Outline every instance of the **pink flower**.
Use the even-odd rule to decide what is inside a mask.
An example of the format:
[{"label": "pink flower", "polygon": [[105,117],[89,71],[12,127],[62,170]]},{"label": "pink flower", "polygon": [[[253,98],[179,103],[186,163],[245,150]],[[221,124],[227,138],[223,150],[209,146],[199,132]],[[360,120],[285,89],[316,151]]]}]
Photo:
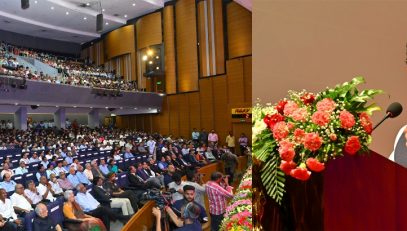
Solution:
[{"label": "pink flower", "polygon": [[291,116],[294,120],[299,122],[303,122],[305,121],[307,116],[308,116],[308,112],[306,108],[299,108],[297,109],[292,112]]},{"label": "pink flower", "polygon": [[353,127],[355,124],[355,120],[354,115],[349,112],[345,110],[344,110],[340,112],[339,118],[341,123],[341,127],[345,129],[349,129]]},{"label": "pink flower", "polygon": [[353,155],[357,153],[360,150],[361,146],[358,136],[350,136],[346,142],[344,148],[345,152],[351,155]]},{"label": "pink flower", "polygon": [[288,129],[291,130],[296,126],[291,122],[288,122],[287,125]]},{"label": "pink flower", "polygon": [[337,138],[336,134],[332,133],[328,135],[330,136],[329,137],[331,141],[336,141],[337,139]]},{"label": "pink flower", "polygon": [[334,101],[332,99],[328,98],[324,98],[323,100],[319,101],[316,105],[318,111],[322,111],[325,112],[330,113],[335,109],[336,105]]},{"label": "pink flower", "polygon": [[312,116],[312,121],[315,125],[316,124],[320,126],[324,126],[327,125],[330,121],[330,114],[328,112],[320,111],[316,111]]},{"label": "pink flower", "polygon": [[313,158],[309,158],[306,160],[306,164],[309,169],[315,172],[320,172],[324,170],[325,168],[324,163],[319,162],[317,159]]},{"label": "pink flower", "polygon": [[367,134],[371,134],[373,130],[373,128],[371,120],[368,114],[364,112],[359,115],[360,122],[362,126]]},{"label": "pink flower", "polygon": [[323,139],[319,136],[319,134],[314,132],[312,133],[306,133],[304,137],[304,147],[309,150],[311,151],[315,151],[319,149],[321,147]]},{"label": "pink flower", "polygon": [[286,140],[284,140],[280,142],[279,145],[280,146],[278,150],[280,155],[280,158],[285,161],[289,161],[288,162],[292,161],[295,155],[294,144]]},{"label": "pink flower", "polygon": [[312,173],[305,168],[299,167],[298,167],[295,169],[291,170],[290,175],[295,178],[299,180],[305,181],[308,180],[311,174]]},{"label": "pink flower", "polygon": [[275,124],[273,130],[273,136],[276,140],[280,140],[286,138],[289,133],[289,129],[285,122],[284,121],[280,121]]},{"label": "pink flower", "polygon": [[291,116],[294,112],[294,111],[298,109],[298,105],[293,101],[288,101],[285,105],[284,110],[284,112],[283,110],[285,116]]}]

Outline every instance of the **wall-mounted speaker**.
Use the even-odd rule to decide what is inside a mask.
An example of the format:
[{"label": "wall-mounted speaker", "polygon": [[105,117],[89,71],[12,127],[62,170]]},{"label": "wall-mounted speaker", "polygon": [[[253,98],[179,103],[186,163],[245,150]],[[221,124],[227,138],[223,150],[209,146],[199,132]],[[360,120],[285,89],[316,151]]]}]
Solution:
[{"label": "wall-mounted speaker", "polygon": [[31,109],[35,110],[36,109],[39,107],[36,105],[31,105]]},{"label": "wall-mounted speaker", "polygon": [[109,111],[114,111],[116,109],[114,108],[108,108]]},{"label": "wall-mounted speaker", "polygon": [[21,0],[21,7],[22,9],[26,9],[29,8],[29,0]]},{"label": "wall-mounted speaker", "polygon": [[98,14],[96,17],[96,30],[99,34],[100,33],[103,31],[103,14]]}]

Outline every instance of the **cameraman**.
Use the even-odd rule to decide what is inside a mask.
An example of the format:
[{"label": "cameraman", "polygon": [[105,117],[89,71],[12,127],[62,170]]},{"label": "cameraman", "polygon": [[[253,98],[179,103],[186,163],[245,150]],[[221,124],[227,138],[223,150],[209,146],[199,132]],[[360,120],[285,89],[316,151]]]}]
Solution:
[{"label": "cameraman", "polygon": [[178,173],[174,173],[174,174],[172,177],[173,182],[169,183],[168,186],[170,193],[171,191],[173,192],[172,197],[173,201],[177,201],[178,200],[183,199],[183,188],[185,184],[181,179],[181,175]]},{"label": "cameraman", "polygon": [[[178,228],[177,228],[172,231],[202,231],[202,228],[200,223],[198,219],[200,212],[200,207],[194,203],[191,202],[186,205],[184,209],[182,209],[181,214],[181,218],[178,217],[169,206],[165,207],[165,211],[167,212],[170,217],[174,224],[175,223]],[[156,231],[161,231],[161,212],[159,208],[155,207],[152,210],[153,215],[156,217]]]},{"label": "cameraman", "polygon": [[208,218],[204,206],[203,208],[204,204],[201,204],[195,200],[196,190],[195,192],[196,188],[193,186],[189,185],[185,185],[183,188],[184,194],[184,198],[180,200],[175,201],[172,207],[173,211],[177,214],[178,217],[182,217],[181,211],[184,209],[187,204],[192,202],[200,208],[199,221],[202,225],[202,229],[206,229],[209,224],[208,222]]},{"label": "cameraman", "polygon": [[221,172],[215,172],[211,174],[211,180],[207,182],[206,186],[206,190],[208,198],[210,211],[211,221],[211,231],[218,231],[223,218],[226,211],[227,203],[227,199],[233,198],[233,189],[228,183],[228,177],[223,176]]}]

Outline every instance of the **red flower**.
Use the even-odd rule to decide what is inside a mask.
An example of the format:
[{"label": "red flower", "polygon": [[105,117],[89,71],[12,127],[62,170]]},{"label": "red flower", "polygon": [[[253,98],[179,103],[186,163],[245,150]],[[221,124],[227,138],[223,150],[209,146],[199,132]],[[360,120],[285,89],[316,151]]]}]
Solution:
[{"label": "red flower", "polygon": [[373,128],[371,120],[368,114],[364,112],[359,115],[360,122],[362,126],[366,132],[367,134],[371,134],[373,130]]},{"label": "red flower", "polygon": [[295,110],[294,110],[291,115],[292,118],[296,121],[303,122],[305,121],[307,116],[308,116],[308,110],[307,112],[306,108],[299,108]]},{"label": "red flower", "polygon": [[273,136],[276,140],[280,140],[285,138],[289,134],[289,130],[288,127],[284,121],[280,121],[275,124],[272,130],[273,132]]},{"label": "red flower", "polygon": [[305,131],[301,129],[297,128],[294,132],[294,138],[296,142],[298,142],[302,143],[303,141],[303,139],[305,135]]},{"label": "red flower", "polygon": [[315,125],[316,124],[320,126],[324,126],[327,125],[330,121],[330,114],[328,112],[320,111],[316,111],[312,116],[312,121]]},{"label": "red flower", "polygon": [[306,105],[308,105],[314,102],[315,98],[315,96],[311,93],[306,93],[302,96],[301,97],[302,102]]},{"label": "red flower", "polygon": [[289,162],[287,161],[282,160],[280,165],[280,169],[287,175],[290,175],[290,173],[292,169],[296,168],[296,163],[295,163],[292,161]]},{"label": "red flower", "polygon": [[277,111],[281,114],[285,113],[284,112],[284,108],[287,103],[287,102],[286,100],[282,100],[275,106],[277,107],[275,107]]},{"label": "red flower", "polygon": [[279,145],[280,146],[278,150],[280,155],[280,158],[283,160],[288,161],[292,161],[295,155],[294,144],[286,140],[284,140],[280,142]]},{"label": "red flower", "polygon": [[294,112],[294,111],[298,109],[298,105],[293,101],[288,101],[285,106],[284,109],[284,115],[287,116],[291,116]]},{"label": "red flower", "polygon": [[290,175],[295,178],[299,180],[305,181],[308,180],[311,174],[312,173],[305,168],[299,167],[298,167],[295,169],[291,170]]},{"label": "red flower", "polygon": [[291,130],[296,126],[291,122],[288,122],[287,125],[288,129]]},{"label": "red flower", "polygon": [[276,113],[277,114],[270,115],[266,115],[263,120],[267,125],[269,129],[273,130],[274,126],[276,123],[284,120],[284,116],[280,114]]},{"label": "red flower", "polygon": [[345,152],[351,155],[353,155],[357,153],[360,150],[361,146],[358,136],[352,136],[350,137],[349,137],[345,144],[344,148]]},{"label": "red flower", "polygon": [[339,118],[341,123],[341,127],[345,129],[349,129],[353,127],[355,124],[355,119],[353,115],[354,114],[352,114],[346,110],[344,110],[340,112]]},{"label": "red flower", "polygon": [[330,113],[336,108],[336,104],[335,103],[332,99],[328,98],[324,98],[323,100],[319,101],[316,105],[318,111],[322,111],[325,112]]},{"label": "red flower", "polygon": [[321,147],[323,139],[318,135],[320,134],[316,133],[312,132],[314,133],[306,133],[304,137],[304,147],[309,150],[311,151],[315,151],[319,149]]},{"label": "red flower", "polygon": [[309,158],[306,160],[306,164],[309,169],[315,172],[320,172],[324,170],[325,168],[324,163],[319,162],[317,159],[313,158]]}]

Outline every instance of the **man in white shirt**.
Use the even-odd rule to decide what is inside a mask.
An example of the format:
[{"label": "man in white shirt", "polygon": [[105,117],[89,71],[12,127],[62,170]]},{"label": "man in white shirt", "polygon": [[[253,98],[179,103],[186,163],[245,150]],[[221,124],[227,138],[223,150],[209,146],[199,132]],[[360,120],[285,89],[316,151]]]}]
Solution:
[{"label": "man in white shirt", "polygon": [[151,136],[150,135],[149,139],[146,144],[147,144],[149,151],[150,154],[153,155],[155,151],[156,142],[155,142]]},{"label": "man in white shirt", "polygon": [[18,227],[19,230],[23,230],[22,223],[23,225],[22,220],[18,219],[13,207],[11,200],[7,198],[7,193],[4,189],[0,189],[0,216],[1,214],[4,219],[9,219],[9,222],[13,224],[15,231]]},{"label": "man in white shirt", "polygon": [[29,155],[29,153],[24,153],[22,158],[21,158],[20,162],[23,161],[24,161],[27,166],[30,162]]},{"label": "man in white shirt", "polygon": [[182,182],[181,177],[178,173],[174,173],[172,177],[173,182],[169,183],[168,186],[169,190],[173,190],[176,192],[172,193],[172,197],[173,201],[175,201],[183,199],[183,188],[185,184],[186,183]]},{"label": "man in white shirt", "polygon": [[53,193],[54,193],[52,187],[48,182],[47,178],[45,176],[41,176],[39,186],[38,184],[37,189],[41,196],[42,196],[43,200],[55,201],[55,196],[54,198]]},{"label": "man in white shirt", "polygon": [[10,198],[15,211],[17,211],[20,213],[27,213],[33,210],[32,206],[31,205],[31,201],[24,193],[24,186],[21,184],[17,184],[15,188],[15,192],[12,194]]},{"label": "man in white shirt", "polygon": [[31,200],[31,204],[34,205],[35,205],[42,201],[42,197],[35,186],[35,185],[34,181],[31,180],[27,182],[28,186],[28,188],[24,190],[25,195]]},{"label": "man in white shirt", "polygon": [[65,172],[65,173],[69,172],[67,171],[66,170],[62,165],[62,161],[58,161],[57,164],[57,166],[54,170],[55,175],[59,176],[60,172]]}]

